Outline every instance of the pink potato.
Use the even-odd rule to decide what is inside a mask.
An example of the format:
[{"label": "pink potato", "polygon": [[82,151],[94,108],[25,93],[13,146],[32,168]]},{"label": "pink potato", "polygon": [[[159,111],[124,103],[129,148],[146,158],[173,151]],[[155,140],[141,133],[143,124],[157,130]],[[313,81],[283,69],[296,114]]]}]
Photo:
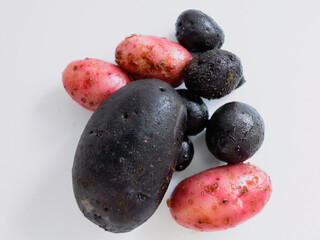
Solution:
[{"label": "pink potato", "polygon": [[62,75],[62,80],[64,87],[73,100],[74,100],[82,106],[91,111],[95,111],[102,102],[109,96],[116,91],[130,82],[130,77],[119,67],[113,64],[101,60],[86,58],[87,59],[74,61],[67,66]]},{"label": "pink potato", "polygon": [[115,56],[117,64],[121,66],[124,70],[133,76],[136,80],[146,78],[154,78],[162,80],[170,84],[171,86],[176,87],[182,84],[183,80],[183,70],[192,58],[191,54],[183,47],[177,43],[164,38],[154,37],[155,36],[133,35],[126,38],[117,46]]},{"label": "pink potato", "polygon": [[228,165],[207,170],[190,177],[184,180],[177,185],[167,203],[172,216],[177,223],[187,228],[199,231],[211,231],[228,229],[241,223],[259,213],[269,200],[272,190],[270,178],[267,174],[257,167],[249,163],[239,163],[241,164]]}]

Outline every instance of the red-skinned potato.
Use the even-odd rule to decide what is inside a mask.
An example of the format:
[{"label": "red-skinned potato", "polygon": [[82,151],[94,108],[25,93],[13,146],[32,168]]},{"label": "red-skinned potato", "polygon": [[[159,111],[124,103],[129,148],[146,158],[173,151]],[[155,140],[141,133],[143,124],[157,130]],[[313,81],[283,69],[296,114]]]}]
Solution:
[{"label": "red-skinned potato", "polygon": [[176,87],[182,84],[183,80],[183,70],[192,58],[191,54],[183,47],[177,43],[164,38],[154,37],[155,36],[136,35],[132,35],[126,38],[117,46],[115,55],[116,63],[137,80],[147,78],[154,78],[162,80],[170,84],[171,86]]},{"label": "red-skinned potato", "polygon": [[269,200],[272,190],[270,178],[267,174],[257,167],[249,163],[239,163],[241,164],[228,165],[207,170],[190,177],[184,180],[177,185],[167,203],[172,216],[177,223],[187,228],[199,231],[211,231],[228,229],[237,225],[259,213]]},{"label": "red-skinned potato", "polygon": [[95,111],[102,102],[109,96],[116,91],[130,82],[130,77],[119,67],[113,64],[101,60],[86,58],[87,59],[74,61],[67,66],[62,75],[62,81],[65,89],[72,99],[88,110]]}]

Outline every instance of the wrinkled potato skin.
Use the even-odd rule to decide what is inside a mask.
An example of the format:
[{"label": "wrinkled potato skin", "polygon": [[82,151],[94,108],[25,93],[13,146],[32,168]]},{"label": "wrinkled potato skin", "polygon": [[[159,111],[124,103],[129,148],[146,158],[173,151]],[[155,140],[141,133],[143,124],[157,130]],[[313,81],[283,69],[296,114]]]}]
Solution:
[{"label": "wrinkled potato skin", "polygon": [[243,70],[241,62],[239,58],[234,54],[225,50],[217,49],[213,49],[199,54],[192,59],[184,70],[185,84],[188,90],[196,95],[209,99],[218,99],[227,95],[233,90],[238,87],[242,85],[245,81],[243,75]]},{"label": "wrinkled potato skin", "polygon": [[259,149],[261,147],[264,140],[264,131],[265,133],[264,121],[262,117],[256,109],[249,105],[241,102],[234,102],[226,103],[226,104],[217,109],[208,122],[206,133],[206,143],[209,150],[217,159],[232,164],[243,162],[253,156]]},{"label": "wrinkled potato skin", "polygon": [[247,220],[260,212],[269,200],[272,190],[270,178],[267,174],[257,167],[249,163],[239,163],[241,164],[228,165],[207,170],[190,177],[180,182],[173,192],[170,199],[167,201],[172,216],[179,225],[198,231],[209,231],[224,230],[235,226]]},{"label": "wrinkled potato skin", "polygon": [[183,47],[177,43],[164,38],[154,37],[155,36],[136,35],[132,35],[126,38],[117,46],[115,56],[116,63],[136,79],[153,78],[162,80],[170,84],[172,87],[176,87],[182,84],[183,80],[183,70],[192,58],[191,54]]},{"label": "wrinkled potato skin", "polygon": [[102,60],[86,58],[87,59],[74,61],[67,66],[62,75],[63,86],[72,99],[85,108],[94,112],[104,100],[116,91],[130,82],[131,82],[131,78],[119,67],[115,65]]}]

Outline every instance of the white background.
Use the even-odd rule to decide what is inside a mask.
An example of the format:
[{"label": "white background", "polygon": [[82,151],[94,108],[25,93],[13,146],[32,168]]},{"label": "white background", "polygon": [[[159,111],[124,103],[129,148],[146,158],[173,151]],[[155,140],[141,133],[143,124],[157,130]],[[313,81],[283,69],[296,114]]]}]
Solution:
[{"label": "white background", "polygon": [[[68,1],[0,0],[0,51],[1,127],[0,142],[1,146],[0,187],[0,238],[13,240],[108,239],[148,240],[153,239],[195,240],[202,239],[222,240],[320,239],[320,185],[319,181],[320,173],[320,96],[319,92],[320,82],[320,20],[318,0],[291,1],[279,0],[259,1],[255,0],[213,1],[88,1],[76,0]],[[224,49],[234,52],[241,58],[247,83],[239,89],[220,100],[207,102],[211,114],[222,104],[235,100],[247,103],[255,107],[265,119],[266,137],[263,145],[250,161],[266,171],[271,177],[274,190],[269,202],[260,214],[235,228],[220,232],[202,233],[183,228],[174,222],[164,201],[154,215],[143,225],[128,234],[113,234],[104,231],[84,218],[78,208],[73,195],[71,179],[71,169],[76,146],[85,125],[92,113],[79,106],[66,94],[61,81],[61,73],[70,61],[91,57],[114,62],[114,50],[118,43],[125,37],[133,33],[161,36],[174,40],[175,20],[182,11],[191,8],[202,10],[214,18],[223,29],[225,34]],[[174,187],[179,181],[198,172],[221,164],[208,153],[203,133],[191,139],[195,146],[195,157],[190,167],[185,172],[175,173],[164,200],[166,200]]]}]

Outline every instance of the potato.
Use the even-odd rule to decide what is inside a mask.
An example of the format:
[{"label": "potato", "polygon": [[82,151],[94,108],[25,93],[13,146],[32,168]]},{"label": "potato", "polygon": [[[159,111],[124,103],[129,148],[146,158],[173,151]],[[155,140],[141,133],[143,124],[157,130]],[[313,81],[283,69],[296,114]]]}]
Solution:
[{"label": "potato", "polygon": [[215,157],[222,161],[233,164],[242,162],[253,156],[260,148],[264,140],[264,122],[262,117],[255,108],[247,104],[233,101],[235,102],[229,102],[217,109],[210,119],[206,131],[206,143],[209,150]]},{"label": "potato", "polygon": [[208,115],[209,117],[208,109],[206,105],[200,97],[192,93],[186,89],[178,89],[177,91],[180,95],[185,103],[187,108],[187,128],[186,135],[191,136],[199,134],[203,129],[207,127],[208,121]]},{"label": "potato", "polygon": [[221,48],[224,42],[224,35],[223,31],[219,25],[209,16],[202,12],[198,10],[193,9],[189,9],[181,13],[178,18],[176,24],[176,36],[179,43],[190,51],[197,52],[203,52],[210,49]]},{"label": "potato", "polygon": [[209,99],[217,99],[226,96],[245,82],[241,60],[234,54],[225,50],[217,49],[209,50],[197,55],[192,59],[184,70],[185,84],[188,90],[196,95]]},{"label": "potato", "polygon": [[194,147],[192,141],[187,137],[186,136],[184,140],[182,143],[180,153],[175,170],[178,171],[182,171],[186,169],[190,164],[193,158],[194,154]]},{"label": "potato", "polygon": [[270,178],[267,174],[257,167],[249,163],[238,163],[240,164],[228,165],[210,169],[197,174],[186,179],[179,183],[172,193],[171,198],[167,202],[171,212],[172,217],[176,220],[177,223],[187,228],[199,231],[211,231],[228,229],[241,223],[259,213],[269,200],[272,190]]},{"label": "potato", "polygon": [[104,100],[113,93],[130,82],[130,78],[122,69],[115,65],[101,60],[86,58],[87,59],[74,61],[67,66],[62,75],[63,86],[72,99],[88,110],[95,111],[101,103]]},{"label": "potato", "polygon": [[182,84],[183,80],[183,75],[182,71],[192,58],[191,54],[182,46],[172,41],[162,38],[152,36],[136,35],[132,35],[126,38],[117,46],[115,56],[117,64],[121,66],[125,71],[132,75],[135,79],[154,78],[162,80],[169,83],[171,86],[176,87]]},{"label": "potato", "polygon": [[116,232],[128,232],[145,222],[157,209],[166,191],[179,156],[186,126],[186,107],[178,93],[168,84],[161,80],[148,80],[134,81],[123,87],[106,99],[94,113],[85,128],[80,140],[76,151],[72,173],[74,194],[80,209],[87,218],[107,231]]}]

